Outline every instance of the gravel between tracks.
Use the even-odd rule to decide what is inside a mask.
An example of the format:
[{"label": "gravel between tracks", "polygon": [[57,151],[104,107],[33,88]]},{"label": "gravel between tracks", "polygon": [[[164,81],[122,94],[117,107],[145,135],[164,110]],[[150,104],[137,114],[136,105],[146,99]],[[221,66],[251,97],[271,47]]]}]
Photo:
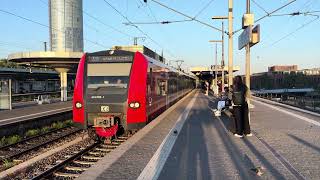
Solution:
[{"label": "gravel between tracks", "polygon": [[[24,155],[22,155],[18,158],[19,162],[19,164],[26,161],[31,159],[32,158],[40,155],[52,149],[62,146],[62,145],[72,141],[77,137],[85,135],[83,134],[85,133],[81,131],[79,132],[74,134],[60,139],[58,141],[50,143],[40,148],[29,152]],[[42,140],[41,137],[40,139],[35,139],[31,141],[35,142],[36,141],[41,142]],[[10,152],[14,153],[16,151],[12,151],[10,147],[10,149],[11,150],[5,153],[10,153]],[[48,141],[48,137],[45,137],[43,141]],[[5,171],[5,169],[0,168],[0,172],[1,172]],[[54,134],[53,138],[58,137],[56,136],[58,135]],[[19,147],[23,148],[23,145],[19,145]],[[74,128],[70,129],[73,130],[74,130]]]},{"label": "gravel between tracks", "polygon": [[[68,143],[64,142],[58,143],[55,147],[57,148],[55,149],[51,148],[51,150],[47,149],[42,151],[44,153],[20,164],[1,173],[0,174],[0,179],[30,179],[36,175],[43,171],[48,167],[54,165],[57,161],[65,159],[68,155],[72,155],[75,152],[81,150],[79,149],[85,147],[91,143],[89,139],[85,136],[81,137],[78,133],[78,138],[72,140],[75,140]],[[76,144],[73,143],[77,140]]]}]

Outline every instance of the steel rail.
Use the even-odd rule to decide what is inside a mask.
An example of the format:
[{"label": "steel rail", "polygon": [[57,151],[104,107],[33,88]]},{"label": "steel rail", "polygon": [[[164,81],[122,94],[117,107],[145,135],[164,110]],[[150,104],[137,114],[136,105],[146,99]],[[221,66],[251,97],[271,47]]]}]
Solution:
[{"label": "steel rail", "polygon": [[58,129],[55,129],[51,131],[41,134],[37,135],[22,139],[22,140],[12,144],[10,144],[0,147],[0,151],[3,150],[4,150],[13,146],[17,145],[21,143],[24,143],[31,140],[35,139],[39,137],[49,135],[47,134],[58,132],[56,131],[63,130],[71,127],[69,126],[66,127]]},{"label": "steel rail", "polygon": [[43,172],[37,176],[31,179],[34,180],[39,180],[43,178],[49,177],[51,175],[55,172],[62,168],[69,163],[78,158],[82,155],[88,152],[98,146],[100,143],[97,142],[82,150],[74,155],[68,158],[62,162]]},{"label": "steel rail", "polygon": [[[5,160],[12,160],[22,155],[30,152],[31,151],[36,150],[49,144],[52,143],[56,142],[58,140],[74,134],[79,132],[83,130],[81,129],[77,129],[75,130],[74,130],[61,136],[59,136],[55,138],[48,140],[42,143],[36,145],[29,148],[13,154],[8,156],[9,157],[4,157]],[[14,145],[22,144],[22,142],[21,142],[17,144]],[[24,143],[26,142],[28,141],[24,141]]]}]

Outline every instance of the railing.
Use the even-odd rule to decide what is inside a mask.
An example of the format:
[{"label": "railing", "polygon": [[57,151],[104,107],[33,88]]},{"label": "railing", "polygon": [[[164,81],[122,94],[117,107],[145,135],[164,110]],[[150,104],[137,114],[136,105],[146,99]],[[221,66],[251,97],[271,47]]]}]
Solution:
[{"label": "railing", "polygon": [[255,96],[261,97],[267,99],[290,105],[304,109],[316,112],[320,112],[320,99],[315,97],[310,96],[304,97],[306,96],[296,96],[290,95],[279,97],[279,96],[261,95],[262,94],[258,95],[256,94]]},{"label": "railing", "polygon": [[[33,101],[38,98],[38,96],[42,95],[46,95],[51,99],[55,99],[60,98],[61,92],[59,91],[55,91],[53,92],[42,92],[26,93],[16,94],[12,94],[12,103],[27,102]],[[73,91],[68,91],[67,97],[71,97],[73,96]]]}]

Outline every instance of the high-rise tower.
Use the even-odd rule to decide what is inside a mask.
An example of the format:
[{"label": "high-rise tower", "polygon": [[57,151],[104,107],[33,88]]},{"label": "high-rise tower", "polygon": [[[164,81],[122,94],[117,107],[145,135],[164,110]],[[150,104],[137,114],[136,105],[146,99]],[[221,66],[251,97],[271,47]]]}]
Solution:
[{"label": "high-rise tower", "polygon": [[49,13],[50,35],[50,50],[53,51],[78,52],[83,52],[83,21],[82,4],[82,0],[49,0]]}]

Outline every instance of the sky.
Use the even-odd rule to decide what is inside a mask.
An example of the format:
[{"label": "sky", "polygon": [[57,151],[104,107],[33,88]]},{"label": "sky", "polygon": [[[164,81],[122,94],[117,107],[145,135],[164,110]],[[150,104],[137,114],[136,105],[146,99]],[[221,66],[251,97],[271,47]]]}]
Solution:
[{"label": "sky", "polygon": [[[83,10],[87,13],[83,14],[84,28],[84,51],[89,52],[104,50],[115,45],[127,45],[133,43],[133,37],[146,37],[144,41],[140,38],[138,43],[145,45],[159,53],[163,52],[167,60],[184,60],[183,67],[202,66],[209,66],[215,62],[215,46],[208,40],[221,40],[221,33],[209,27],[193,21],[168,24],[137,24],[144,33],[139,32],[135,27],[126,25],[127,20],[120,15],[103,0],[83,0]],[[320,27],[320,17],[307,15],[298,16],[273,16],[265,18],[259,22],[261,30],[261,41],[251,48],[251,73],[267,71],[268,66],[277,65],[288,65],[297,64],[299,69],[320,67],[320,37],[319,33]],[[36,23],[48,25],[48,0],[0,0],[0,58],[5,58],[11,53],[26,51],[38,51],[43,50],[43,41],[49,42],[49,29]],[[188,19],[149,0],[147,4],[141,0],[106,0],[132,22],[145,22],[185,20]],[[159,2],[193,17],[197,15],[197,19],[216,27],[221,28],[221,21],[211,19],[212,16],[227,16],[228,0],[158,0]],[[251,0],[251,11],[257,19],[290,2],[292,0]],[[275,15],[292,13],[294,12],[320,11],[320,0],[296,0],[295,2],[273,14]],[[245,49],[238,50],[238,37],[241,31],[234,35],[234,65],[240,66],[239,74],[243,74],[245,69]],[[234,0],[234,30],[241,29],[241,20],[246,8],[246,0]],[[30,22],[3,12],[3,10],[35,21]],[[228,44],[225,35],[225,64],[227,64]],[[218,63],[221,59],[221,44],[218,44]],[[225,30],[229,25],[225,20]],[[99,22],[90,17],[96,17]],[[314,15],[320,15],[318,12]]]}]

